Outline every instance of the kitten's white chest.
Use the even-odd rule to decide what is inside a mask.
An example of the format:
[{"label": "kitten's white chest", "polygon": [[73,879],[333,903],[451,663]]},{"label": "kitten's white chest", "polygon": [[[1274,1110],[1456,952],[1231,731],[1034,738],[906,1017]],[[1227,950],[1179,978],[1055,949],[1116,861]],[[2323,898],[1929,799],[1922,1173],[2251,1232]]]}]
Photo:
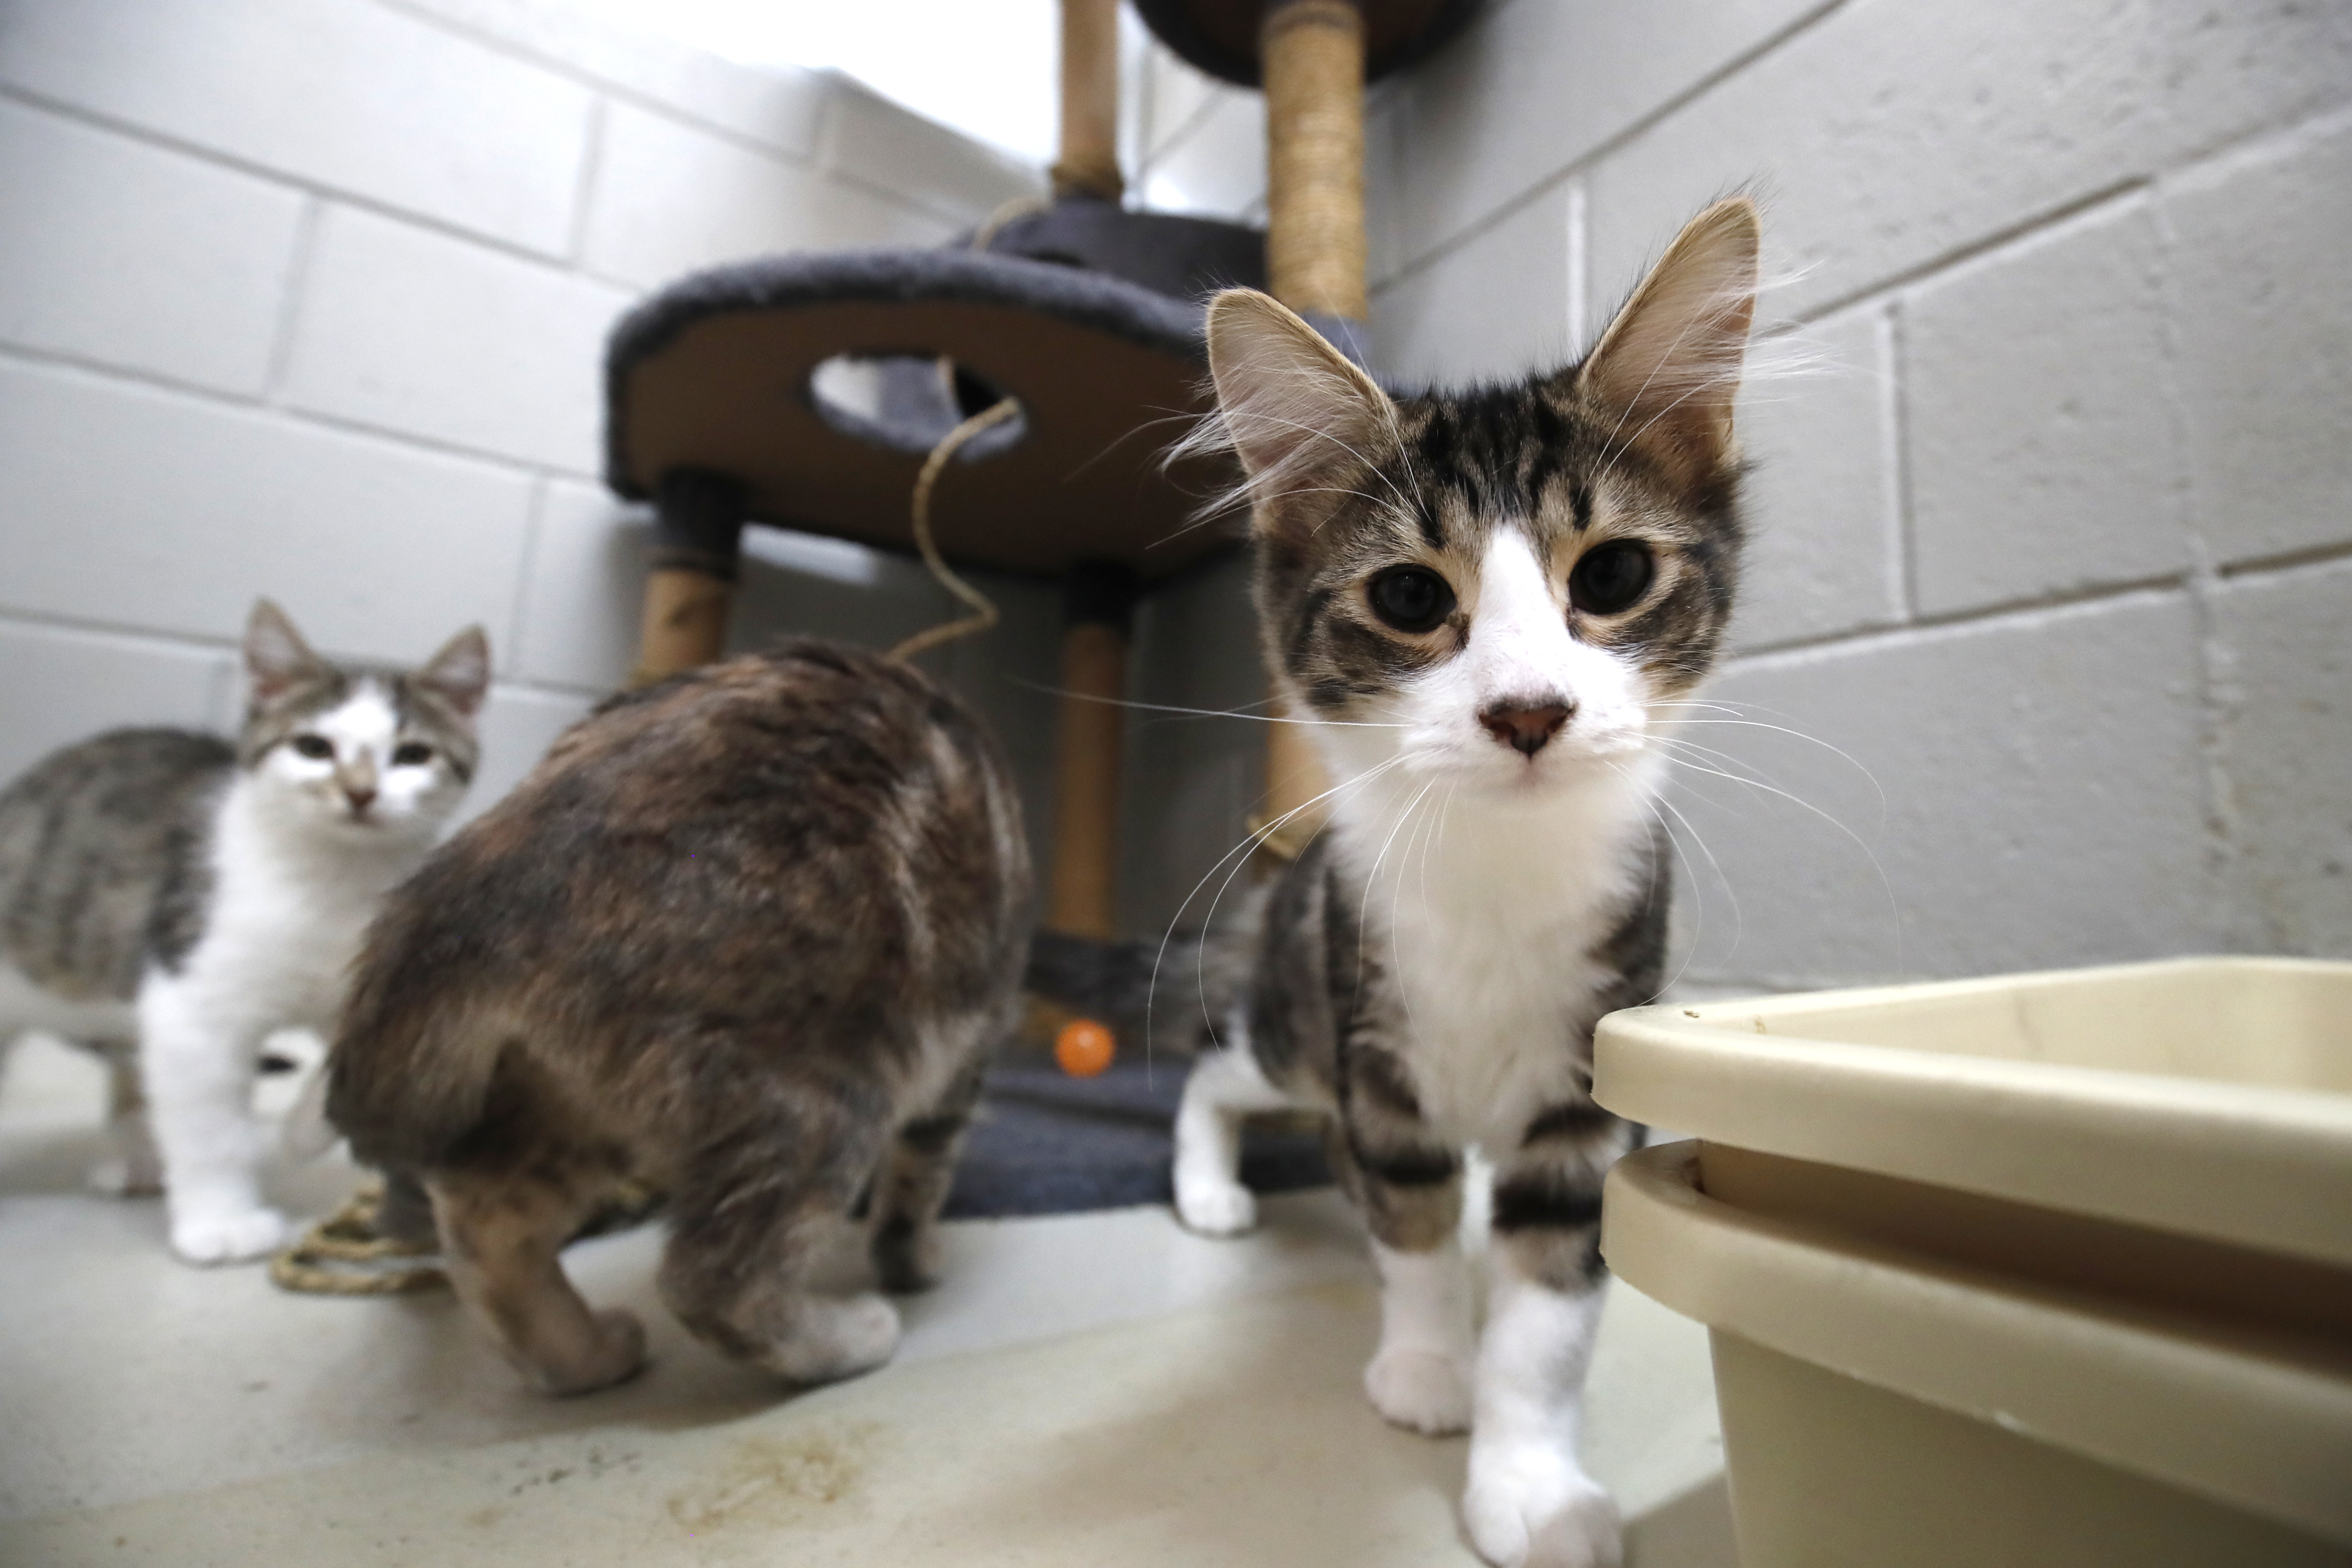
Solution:
[{"label": "kitten's white chest", "polygon": [[213,852],[214,895],[202,937],[184,975],[189,985],[243,1012],[266,1013],[289,1022],[327,1027],[340,1005],[344,977],[383,895],[416,859],[417,852],[401,845],[354,847],[290,832],[234,791],[223,805]]},{"label": "kitten's white chest", "polygon": [[1581,1089],[1585,1071],[1575,1044],[1594,1017],[1596,993],[1616,974],[1593,955],[1618,924],[1637,885],[1641,858],[1630,836],[1646,820],[1621,809],[1631,803],[1611,796],[1538,812],[1482,813],[1463,806],[1420,834],[1429,851],[1399,858],[1392,849],[1370,881],[1363,912],[1368,943],[1392,974],[1405,1021],[1405,1048],[1429,1119],[1451,1142],[1508,1143],[1538,1110]]}]

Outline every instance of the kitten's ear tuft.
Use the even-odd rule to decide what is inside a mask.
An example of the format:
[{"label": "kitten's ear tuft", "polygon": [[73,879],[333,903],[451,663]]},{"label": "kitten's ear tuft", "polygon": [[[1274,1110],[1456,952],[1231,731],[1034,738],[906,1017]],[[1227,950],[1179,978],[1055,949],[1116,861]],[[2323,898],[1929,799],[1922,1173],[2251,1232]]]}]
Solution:
[{"label": "kitten's ear tuft", "polygon": [[297,685],[331,674],[330,667],[312,650],[288,615],[271,600],[264,596],[257,601],[248,620],[242,648],[254,704],[266,704]]},{"label": "kitten's ear tuft", "polygon": [[1219,293],[1210,303],[1207,321],[1208,353],[1223,430],[1246,475],[1246,489],[1262,528],[1287,492],[1320,470],[1370,454],[1395,426],[1395,407],[1372,380],[1295,313],[1262,292],[1237,288]]},{"label": "kitten's ear tuft", "polygon": [[1712,205],[1687,224],[1628,300],[1576,374],[1579,389],[1611,413],[1619,429],[1685,481],[1703,480],[1733,457],[1733,408],[1756,300],[1760,224],[1758,209],[1749,198],[1737,195]]},{"label": "kitten's ear tuft", "polygon": [[417,671],[415,679],[463,717],[472,718],[482,705],[490,680],[490,649],[485,630],[477,624],[457,634]]}]

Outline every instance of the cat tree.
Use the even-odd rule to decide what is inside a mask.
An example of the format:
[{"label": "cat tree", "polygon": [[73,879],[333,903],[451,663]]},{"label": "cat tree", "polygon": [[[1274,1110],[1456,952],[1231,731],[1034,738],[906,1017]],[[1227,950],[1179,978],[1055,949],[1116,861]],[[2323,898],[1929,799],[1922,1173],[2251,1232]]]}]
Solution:
[{"label": "cat tree", "polygon": [[[1230,544],[1190,514],[1222,477],[1196,464],[1162,472],[1159,453],[1183,418],[1202,411],[1202,300],[1222,285],[1265,285],[1360,357],[1365,307],[1361,100],[1366,78],[1410,63],[1460,27],[1476,0],[1139,0],[1144,20],[1183,59],[1226,80],[1265,86],[1268,99],[1269,230],[1123,210],[1117,150],[1117,0],[1063,0],[1061,143],[1051,204],[940,250],[888,249],[779,256],[698,273],[666,288],[623,319],[607,350],[607,480],[616,494],[656,504],[656,547],[646,593],[638,679],[654,679],[719,657],[745,525],[764,522],[903,550],[911,544],[907,500],[924,457],[962,420],[1009,395],[1018,414],[968,441],[946,468],[933,511],[939,548],[958,563],[1061,577],[1066,614],[1047,923],[1077,935],[1111,934],[1127,629],[1136,594]],[[1270,726],[1268,815],[1276,817],[1316,793],[1314,758],[1289,726]]]},{"label": "cat tree", "polygon": [[1117,149],[1117,0],[1063,0],[1061,147],[1049,205],[992,223],[952,247],[788,254],[683,278],[642,304],[617,327],[607,353],[607,481],[619,495],[656,503],[656,547],[646,594],[638,679],[654,679],[719,657],[745,523],[770,523],[898,549],[910,547],[908,497],[925,457],[964,419],[1010,396],[1018,412],[963,444],[941,476],[932,514],[939,549],[956,563],[1060,578],[1066,609],[1047,921],[1076,935],[1111,935],[1128,625],[1137,593],[1231,544],[1216,531],[1190,526],[1192,507],[1223,478],[1199,462],[1162,472],[1164,438],[1202,410],[1202,299],[1217,286],[1264,282],[1262,237],[1236,225],[1123,211]]},{"label": "cat tree", "polygon": [[[1263,89],[1266,107],[1267,182],[1267,289],[1360,363],[1366,363],[1367,255],[1363,174],[1363,101],[1367,83],[1416,62],[1456,34],[1476,10],[1479,0],[1136,0],[1137,9],[1158,37],[1189,64],[1227,82]],[[1317,804],[1328,785],[1318,759],[1300,727],[1278,722],[1266,726],[1265,792],[1254,823],[1265,851],[1286,858],[1312,837],[1322,817]]]}]

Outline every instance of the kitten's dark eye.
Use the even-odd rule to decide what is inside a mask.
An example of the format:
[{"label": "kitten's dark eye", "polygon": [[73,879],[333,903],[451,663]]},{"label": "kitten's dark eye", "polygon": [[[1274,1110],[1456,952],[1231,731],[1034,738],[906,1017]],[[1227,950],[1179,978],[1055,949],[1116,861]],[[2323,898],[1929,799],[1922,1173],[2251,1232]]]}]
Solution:
[{"label": "kitten's dark eye", "polygon": [[1569,584],[1571,602],[1577,609],[1594,615],[1612,615],[1631,607],[1647,592],[1655,576],[1654,560],[1648,546],[1630,540],[1602,543],[1581,556],[1571,572]]},{"label": "kitten's dark eye", "polygon": [[435,753],[431,745],[416,742],[408,742],[399,744],[393,752],[392,761],[396,765],[421,765],[431,761]]},{"label": "kitten's dark eye", "polygon": [[296,735],[290,742],[297,754],[314,760],[325,760],[334,756],[334,749],[331,742],[322,736],[310,733]]},{"label": "kitten's dark eye", "polygon": [[1420,566],[1400,566],[1382,572],[1370,582],[1368,594],[1372,607],[1383,621],[1399,630],[1413,633],[1429,631],[1444,620],[1456,605],[1455,595],[1442,575]]}]

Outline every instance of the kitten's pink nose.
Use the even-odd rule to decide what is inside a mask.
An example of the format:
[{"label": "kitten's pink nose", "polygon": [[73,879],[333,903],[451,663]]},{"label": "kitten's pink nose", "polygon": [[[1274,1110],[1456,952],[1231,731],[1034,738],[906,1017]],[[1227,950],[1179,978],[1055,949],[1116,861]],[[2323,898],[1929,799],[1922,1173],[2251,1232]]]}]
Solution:
[{"label": "kitten's pink nose", "polygon": [[377,796],[378,792],[373,788],[346,788],[344,792],[354,814],[363,813]]},{"label": "kitten's pink nose", "polygon": [[1496,740],[1532,758],[1564,726],[1573,711],[1569,705],[1556,702],[1538,706],[1496,705],[1479,713],[1479,722]]}]

